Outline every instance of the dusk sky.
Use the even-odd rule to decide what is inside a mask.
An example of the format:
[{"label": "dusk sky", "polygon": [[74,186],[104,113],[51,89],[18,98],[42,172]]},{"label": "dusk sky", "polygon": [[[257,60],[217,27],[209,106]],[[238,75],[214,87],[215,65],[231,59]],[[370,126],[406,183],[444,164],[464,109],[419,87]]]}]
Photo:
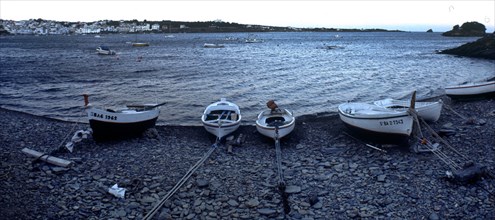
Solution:
[{"label": "dusk sky", "polygon": [[425,1],[421,0],[411,1],[376,1],[372,0],[362,1],[336,1],[330,0],[308,1],[285,1],[281,0],[271,1],[252,0],[248,1],[227,0],[219,1],[202,0],[198,1],[171,1],[167,0],[141,1],[130,0],[126,1],[98,1],[94,0],[78,1],[70,0],[66,1],[58,0],[49,1],[43,0],[0,0],[0,18],[7,20],[22,20],[42,18],[47,20],[68,21],[84,21],[88,22],[102,20],[130,20],[135,19],[153,21],[171,20],[178,21],[209,21],[218,20],[246,24],[254,24],[275,26],[308,27],[343,28],[382,28],[391,30],[418,31],[425,31],[430,28],[436,31],[447,31],[457,24],[461,25],[465,22],[474,21],[484,24],[488,32],[493,32],[495,25],[495,0],[467,1],[446,0],[442,1]]}]

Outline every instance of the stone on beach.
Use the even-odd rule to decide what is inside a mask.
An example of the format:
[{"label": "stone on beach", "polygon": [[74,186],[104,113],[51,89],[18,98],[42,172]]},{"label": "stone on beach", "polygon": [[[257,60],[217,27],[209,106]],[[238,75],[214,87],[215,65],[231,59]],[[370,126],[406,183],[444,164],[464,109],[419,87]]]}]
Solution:
[{"label": "stone on beach", "polygon": [[[46,146],[58,146],[75,123],[58,121],[7,110],[0,108],[0,122],[6,127],[0,131],[2,143],[0,174],[3,183],[0,189],[0,212],[5,219],[34,219],[38,218],[59,219],[142,219],[176,184],[209,148],[214,140],[201,126],[159,126],[155,128],[159,138],[144,136],[131,139],[98,143],[88,140],[75,148],[73,152],[59,151],[53,154],[64,158],[80,158],[69,170],[57,170],[42,162],[34,163],[18,150],[23,147],[29,147],[41,152],[51,152],[56,149]],[[282,164],[290,209],[289,219],[327,219],[330,215],[345,218],[411,219],[435,219],[462,218],[473,216],[482,219],[495,219],[495,205],[489,193],[495,190],[495,178],[480,178],[477,184],[458,185],[444,180],[445,171],[450,169],[432,153],[415,154],[401,147],[387,147],[387,153],[371,150],[361,143],[342,134],[344,126],[336,114],[324,116],[304,116],[298,123],[292,134],[281,140],[282,152]],[[277,174],[273,142],[258,134],[254,126],[243,125],[233,135],[243,134],[242,147],[235,148],[235,154],[229,154],[221,147],[213,152],[211,156],[169,200],[165,202],[155,218],[162,219],[283,219],[285,215],[282,206],[282,198],[277,189]],[[495,141],[493,137],[495,118],[489,114],[495,107],[493,99],[468,102],[444,102],[463,115],[476,117],[476,124],[465,124],[462,118],[449,111],[444,111],[438,122],[430,124],[434,130],[448,129],[455,130],[454,134],[442,137],[460,153],[486,166],[487,170],[493,173],[495,165]],[[117,198],[107,193],[106,189],[116,183],[127,189],[125,199]],[[456,159],[456,153],[442,147],[446,154]],[[76,129],[84,129],[89,125],[80,123]]]}]

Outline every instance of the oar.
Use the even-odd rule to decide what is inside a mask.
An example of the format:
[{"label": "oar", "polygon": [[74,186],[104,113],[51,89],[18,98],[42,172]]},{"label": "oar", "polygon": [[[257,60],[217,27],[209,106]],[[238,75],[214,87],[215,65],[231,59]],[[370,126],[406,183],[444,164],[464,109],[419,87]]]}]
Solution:
[{"label": "oar", "polygon": [[127,107],[132,108],[144,108],[148,109],[151,108],[155,108],[166,104],[166,102],[161,103],[156,105],[141,105],[143,104],[139,105],[127,105]]}]

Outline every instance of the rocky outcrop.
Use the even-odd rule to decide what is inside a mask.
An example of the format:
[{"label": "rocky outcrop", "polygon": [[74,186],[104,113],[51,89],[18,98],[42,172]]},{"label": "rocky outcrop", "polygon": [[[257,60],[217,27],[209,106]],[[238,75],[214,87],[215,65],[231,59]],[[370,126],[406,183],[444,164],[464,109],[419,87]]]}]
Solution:
[{"label": "rocky outcrop", "polygon": [[480,23],[476,22],[467,22],[463,24],[461,25],[463,26],[455,25],[453,29],[442,34],[444,36],[465,37],[480,36],[484,36],[485,34],[486,29],[484,25]]},{"label": "rocky outcrop", "polygon": [[491,59],[495,60],[495,32],[482,38],[481,38],[474,42],[468,43],[455,48],[444,50],[439,53],[443,54],[450,54],[471,57]]},{"label": "rocky outcrop", "polygon": [[425,32],[430,33],[434,32],[433,31],[432,29],[429,29]]},{"label": "rocky outcrop", "polygon": [[4,25],[0,25],[0,36],[3,35],[10,35],[10,33],[2,26]]}]

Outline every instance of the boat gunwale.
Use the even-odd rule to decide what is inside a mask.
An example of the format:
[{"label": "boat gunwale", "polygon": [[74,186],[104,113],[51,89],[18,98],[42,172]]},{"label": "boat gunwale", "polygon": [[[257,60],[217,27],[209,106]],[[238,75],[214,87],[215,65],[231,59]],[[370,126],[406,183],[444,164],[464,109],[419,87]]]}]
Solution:
[{"label": "boat gunwale", "polygon": [[157,120],[159,116],[157,116],[155,117],[143,120],[130,122],[120,122],[116,121],[102,120],[97,120],[102,118],[91,117],[89,120],[89,122],[93,121],[97,121],[102,123],[119,124],[132,124],[145,122],[151,120]]},{"label": "boat gunwale", "polygon": [[[295,119],[293,120],[287,124],[285,124],[281,126],[277,127],[279,128],[279,130],[288,128],[295,124]],[[258,123],[258,119],[256,122],[256,126],[257,126],[266,130],[275,130],[275,127],[269,126],[265,126]]]},{"label": "boat gunwale", "polygon": [[[352,116],[348,114],[343,112],[339,109],[339,114],[340,114],[348,118],[358,119],[373,120],[389,119],[394,118],[408,117],[412,117],[407,111],[394,113],[398,115],[385,117],[384,116],[376,117],[358,117]],[[360,114],[363,116],[371,116],[373,115]]]},{"label": "boat gunwale", "polygon": [[259,127],[268,130],[275,130],[275,127],[271,126],[267,126],[266,123],[260,123],[260,120],[263,118],[268,118],[271,116],[280,116],[289,115],[292,119],[291,121],[287,123],[280,126],[279,125],[279,130],[282,129],[284,129],[290,127],[294,124],[295,124],[296,119],[291,112],[287,109],[283,109],[284,112],[282,113],[273,114],[269,113],[270,114],[264,114],[267,112],[271,112],[271,110],[265,110],[259,113],[256,121],[255,122],[257,127]]},{"label": "boat gunwale", "polygon": [[464,85],[453,86],[445,87],[445,90],[451,89],[449,90],[461,89],[472,88],[488,86],[493,84],[494,85],[495,85],[495,81],[491,81],[489,82],[481,83],[471,84],[463,86]]}]

